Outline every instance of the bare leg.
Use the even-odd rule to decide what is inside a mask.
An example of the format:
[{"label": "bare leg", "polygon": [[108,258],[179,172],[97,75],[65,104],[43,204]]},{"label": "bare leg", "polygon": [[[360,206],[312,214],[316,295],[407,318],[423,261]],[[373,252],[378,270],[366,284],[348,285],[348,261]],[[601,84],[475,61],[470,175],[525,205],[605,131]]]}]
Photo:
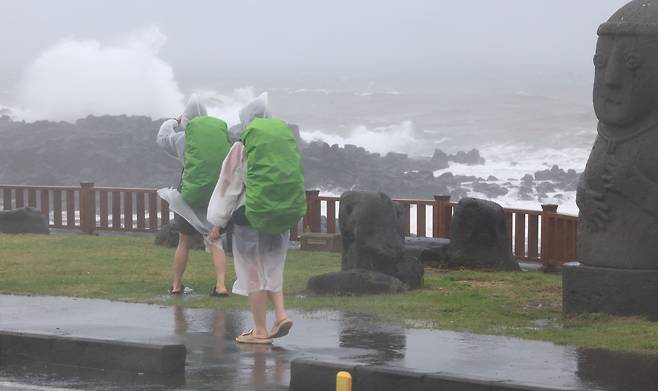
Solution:
[{"label": "bare leg", "polygon": [[267,292],[268,295],[273,305],[276,319],[276,323],[288,318],[284,305],[284,296],[282,291],[278,292]]},{"label": "bare leg", "polygon": [[172,286],[173,291],[179,291],[182,287],[182,278],[188,261],[189,249],[189,235],[179,234],[179,240],[177,248],[176,248],[173,266],[173,274],[174,274]]},{"label": "bare leg", "polygon": [[257,291],[249,294],[248,296],[254,322],[254,336],[264,338],[268,336],[269,334],[266,328],[266,322],[267,300],[268,296],[266,291]]},{"label": "bare leg", "polygon": [[226,258],[224,252],[219,248],[213,244],[209,245],[215,269],[216,275],[216,286],[215,288],[217,292],[222,293],[228,292],[225,285],[225,278]]}]

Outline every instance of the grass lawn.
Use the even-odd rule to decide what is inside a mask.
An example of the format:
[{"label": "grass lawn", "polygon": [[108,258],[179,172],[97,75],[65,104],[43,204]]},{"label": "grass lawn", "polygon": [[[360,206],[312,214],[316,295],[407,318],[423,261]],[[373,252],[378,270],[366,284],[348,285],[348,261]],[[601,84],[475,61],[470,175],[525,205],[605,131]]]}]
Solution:
[{"label": "grass lawn", "polygon": [[[308,277],[340,269],[340,256],[336,254],[290,251],[286,266],[284,290],[287,308],[303,310],[337,309],[374,314],[409,327],[425,327],[536,339],[587,347],[598,347],[658,355],[658,324],[635,318],[624,318],[596,314],[565,318],[561,312],[561,276],[538,273],[504,273],[426,269],[424,289],[395,295],[353,297],[311,296],[304,292]],[[207,297],[214,283],[214,274],[209,254],[192,250],[185,278],[186,284],[193,287],[199,295],[183,299],[166,296],[174,250],[153,246],[153,238],[74,235],[0,235],[0,293],[57,295],[163,304],[180,304],[185,306],[230,309],[248,309],[246,298],[234,295],[222,300]],[[227,269],[227,285],[235,279],[230,258]]]}]

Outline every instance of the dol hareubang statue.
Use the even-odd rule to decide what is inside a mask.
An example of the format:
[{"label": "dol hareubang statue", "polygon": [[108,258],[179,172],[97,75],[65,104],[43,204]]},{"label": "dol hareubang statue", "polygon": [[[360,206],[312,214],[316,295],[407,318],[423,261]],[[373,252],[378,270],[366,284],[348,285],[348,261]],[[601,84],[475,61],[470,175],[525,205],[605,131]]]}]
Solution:
[{"label": "dol hareubang statue", "polygon": [[593,97],[595,111],[599,121],[597,138],[579,186],[577,200],[580,211],[578,250],[579,261],[586,265],[620,268],[643,269],[658,269],[658,1],[632,1],[599,28],[599,38],[594,58],[595,74]]},{"label": "dol hareubang statue", "polygon": [[620,314],[644,315],[658,320],[658,0],[634,0],[623,7],[599,28],[596,52],[594,57],[595,75],[593,94],[594,109],[599,121],[597,137],[577,192],[577,203],[580,209],[578,233],[578,260],[583,266],[566,268],[564,275],[564,307],[566,312],[604,312]]}]

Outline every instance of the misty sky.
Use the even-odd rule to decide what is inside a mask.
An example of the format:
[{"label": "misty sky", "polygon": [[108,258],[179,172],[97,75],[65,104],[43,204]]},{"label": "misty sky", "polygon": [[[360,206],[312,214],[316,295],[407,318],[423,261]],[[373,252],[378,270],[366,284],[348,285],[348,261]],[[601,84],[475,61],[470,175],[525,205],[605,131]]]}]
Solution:
[{"label": "misty sky", "polygon": [[138,0],[58,0],[1,0],[0,50],[3,54],[0,64],[0,91],[14,89],[25,69],[47,48],[66,38],[89,39],[110,43],[130,33],[152,25],[158,26],[167,40],[160,53],[161,58],[171,65],[180,84],[194,86],[236,78],[294,78],[349,75],[391,78],[415,77],[450,78],[461,71],[494,68],[514,73],[537,69],[591,73],[597,26],[624,4],[626,0],[399,0],[342,0],[322,1],[300,0],[263,1],[249,0],[222,1]]}]

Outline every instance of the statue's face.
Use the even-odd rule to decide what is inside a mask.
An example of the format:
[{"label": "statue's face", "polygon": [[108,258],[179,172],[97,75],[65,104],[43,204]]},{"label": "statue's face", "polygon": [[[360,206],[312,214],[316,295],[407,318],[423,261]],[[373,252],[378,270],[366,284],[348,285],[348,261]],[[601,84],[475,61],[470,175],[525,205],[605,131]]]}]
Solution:
[{"label": "statue's face", "polygon": [[594,57],[595,75],[593,98],[595,112],[599,120],[604,123],[624,127],[641,120],[654,111],[658,110],[658,38],[639,36],[601,36],[598,40],[596,53]]}]

